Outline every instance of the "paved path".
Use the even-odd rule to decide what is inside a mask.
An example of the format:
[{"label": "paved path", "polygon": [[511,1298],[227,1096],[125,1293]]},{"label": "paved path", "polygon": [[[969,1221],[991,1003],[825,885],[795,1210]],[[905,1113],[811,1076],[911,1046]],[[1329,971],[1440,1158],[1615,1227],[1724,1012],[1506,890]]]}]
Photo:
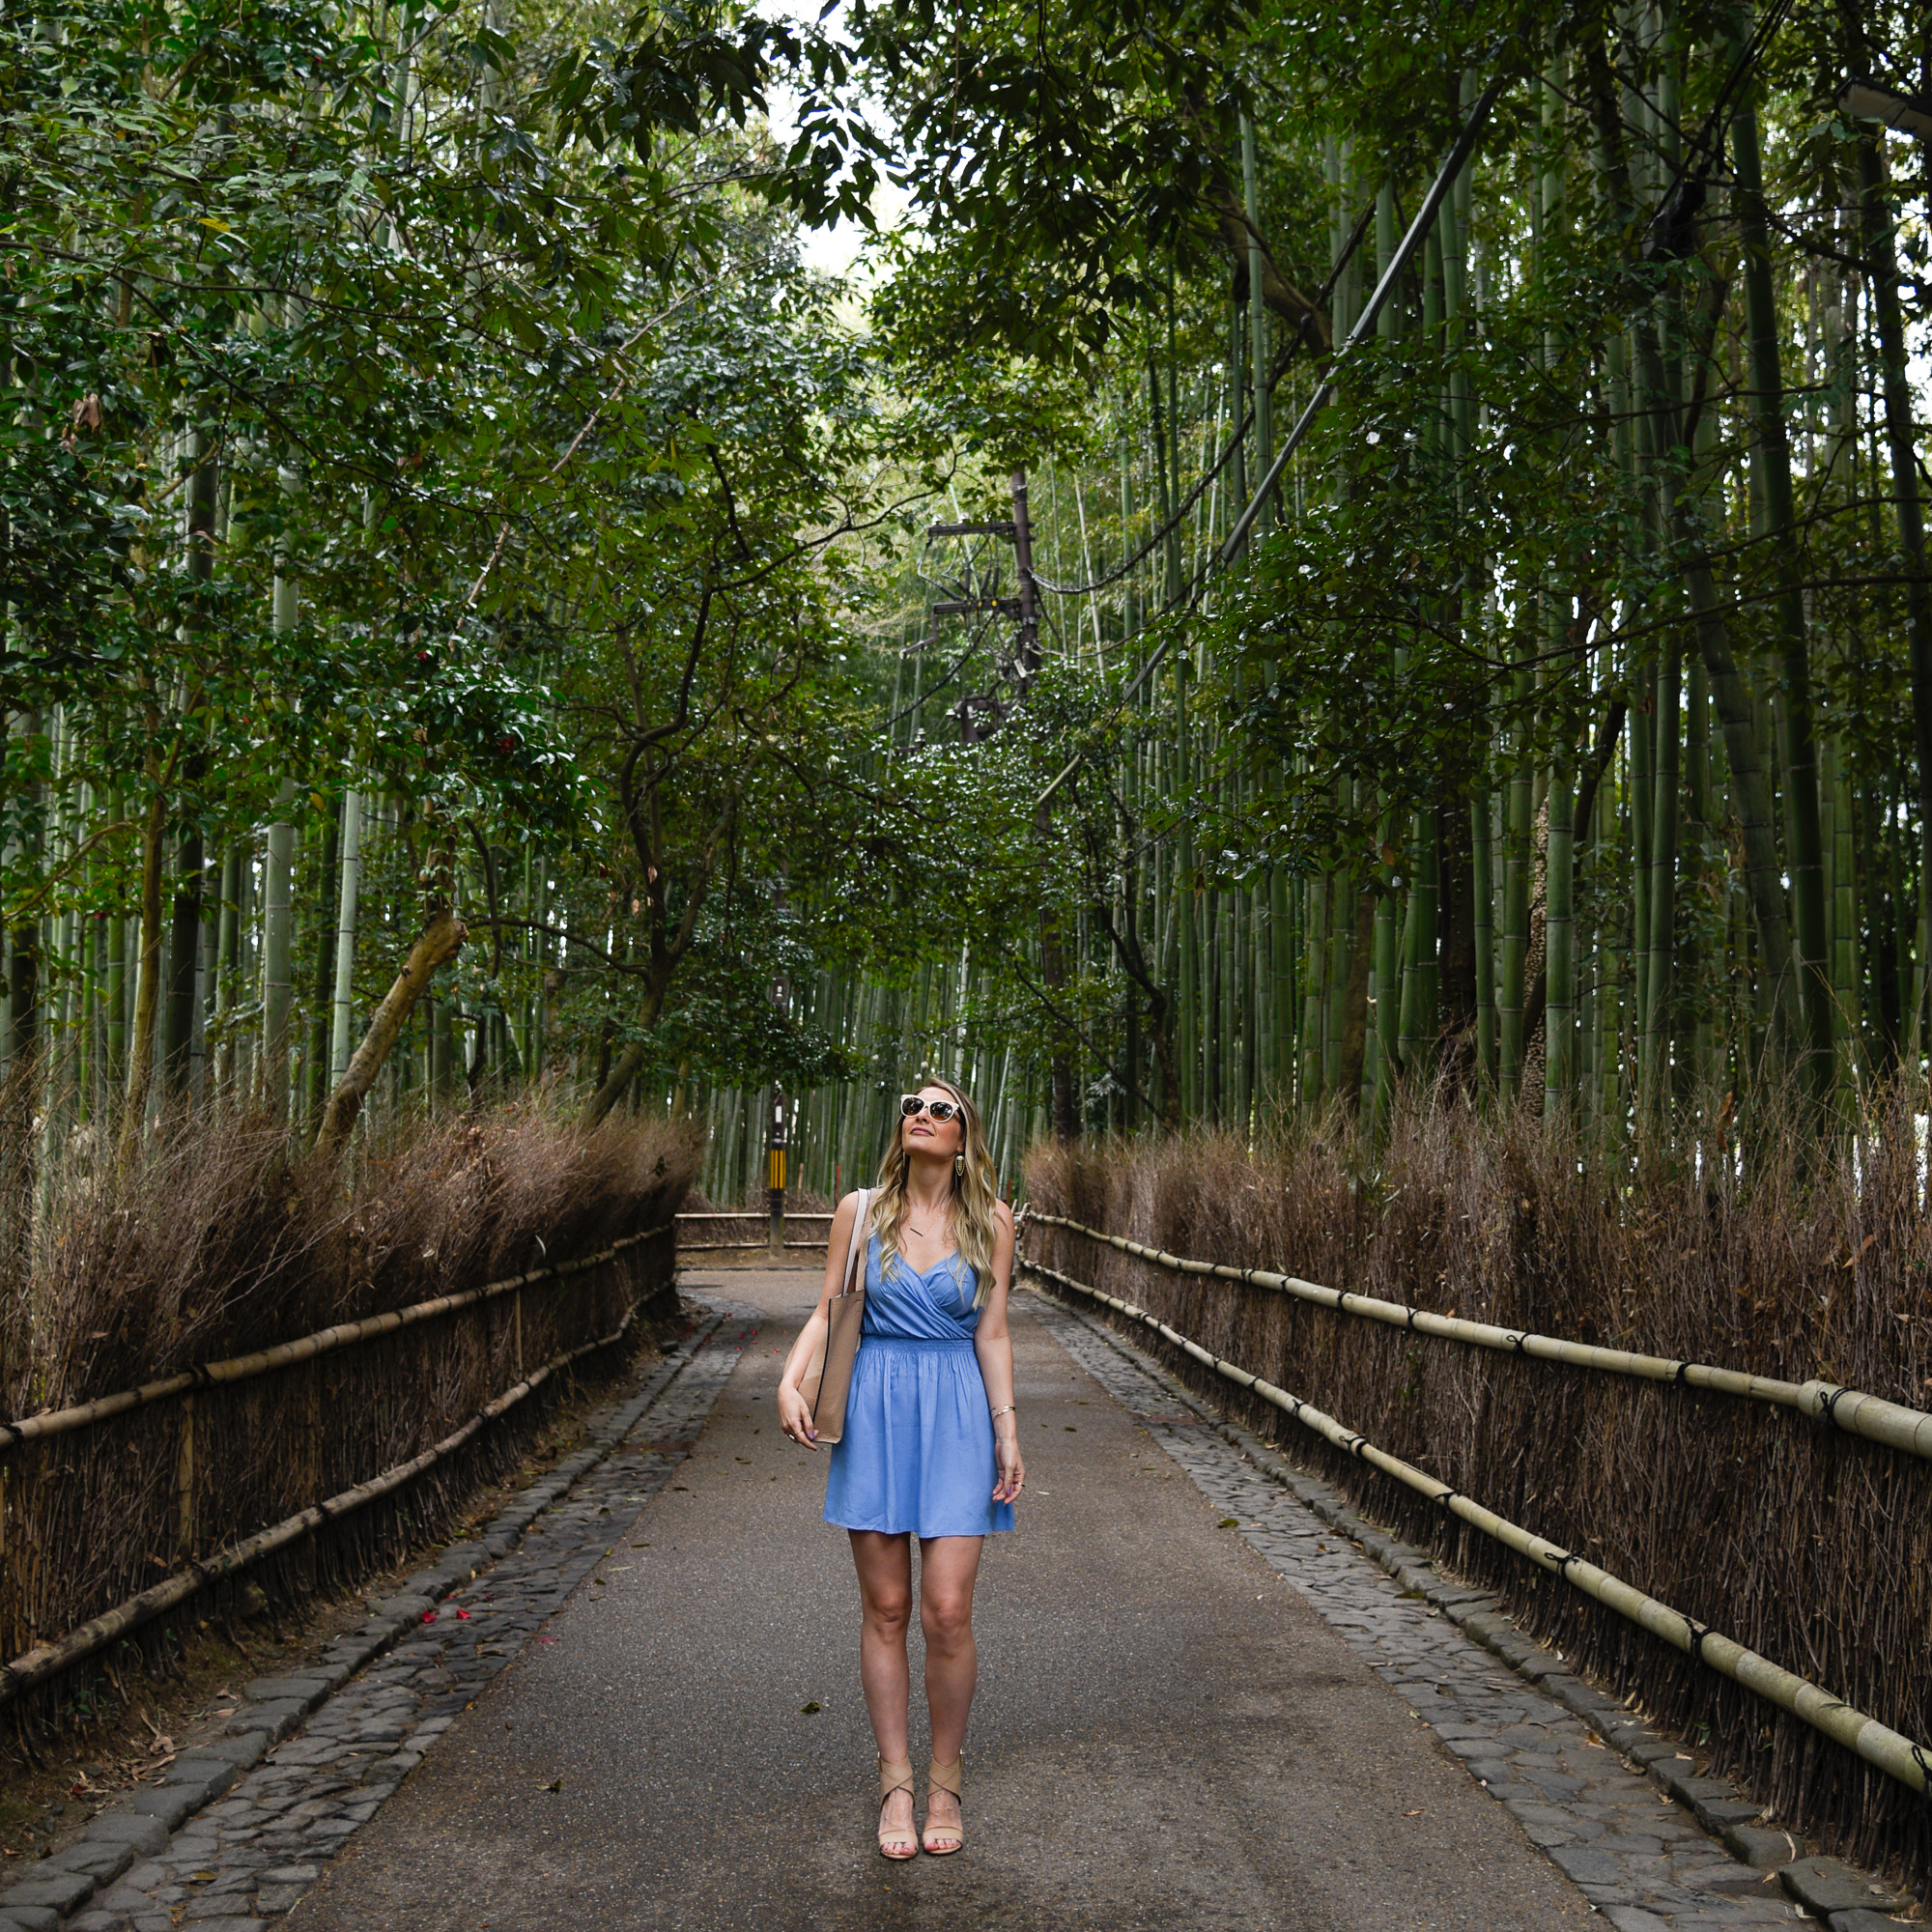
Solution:
[{"label": "paved path", "polygon": [[[824,1465],[778,1434],[771,1392],[814,1286],[808,1274],[736,1272],[699,1284],[723,1316],[657,1383],[601,1419],[604,1450],[580,1457],[476,1547],[447,1553],[442,1605],[404,1604],[405,1634],[265,1757],[256,1732],[242,1779],[199,1816],[128,1819],[116,1864],[102,1820],[99,1883],[73,1932],[259,1932],[279,1914],[321,1932],[538,1932],[977,1926],[1201,1932],[1369,1932],[1369,1928],[1562,1928],[1601,1913],[1621,1932],[1701,1932],[1792,1920],[1795,1912],[1565,1711],[1361,1555],[1308,1505],[1335,1513],[1316,1484],[1272,1482],[1143,1357],[1054,1304],[1019,1298],[1014,1335],[1030,1480],[1019,1534],[990,1543],[979,1601],[983,1677],[967,1755],[967,1852],[891,1866],[872,1852],[871,1744],[856,1681],[856,1595],[843,1537],[819,1521]],[[257,1685],[244,1723],[324,1688]]]},{"label": "paved path", "polygon": [[968,1751],[967,1853],[895,1868],[872,1853],[871,1746],[856,1680],[856,1596],[843,1536],[819,1522],[824,1466],[778,1435],[771,1394],[812,1286],[807,1277],[731,1275],[721,1286],[768,1316],[677,1480],[643,1510],[603,1589],[582,1593],[553,1625],[556,1639],[504,1674],[335,1863],[297,1917],[319,1932],[473,1928],[949,1927],[1272,1928],[1548,1928],[1585,1921],[1590,1905],[1326,1624],[1241,1539],[1216,1532],[1217,1511],[1028,1313],[1015,1321],[1019,1393],[1032,1478],[1019,1534],[990,1546],[981,1586],[982,1686]]},{"label": "paved path", "polygon": [[[1407,1590],[1331,1526],[1338,1499],[1323,1485],[1303,1475],[1285,1488],[1202,1421],[1205,1411],[1117,1337],[1048,1301],[1037,1301],[1038,1314],[1071,1354],[1129,1411],[1252,1547],[1305,1598],[1478,1781],[1623,1932],[1691,1932],[1792,1922],[1795,1910],[1775,1874],[1745,1865],[1604,1741],[1601,1732],[1466,1635],[1416,1590]],[[1580,1705],[1598,1705],[1602,1730],[1636,1730],[1614,1705],[1570,1678]],[[1719,1799],[1719,1813],[1751,1814],[1754,1807]],[[1446,1593],[1486,1605],[1493,1601],[1472,1590]],[[1321,1500],[1330,1520],[1313,1513],[1301,1496]]]}]

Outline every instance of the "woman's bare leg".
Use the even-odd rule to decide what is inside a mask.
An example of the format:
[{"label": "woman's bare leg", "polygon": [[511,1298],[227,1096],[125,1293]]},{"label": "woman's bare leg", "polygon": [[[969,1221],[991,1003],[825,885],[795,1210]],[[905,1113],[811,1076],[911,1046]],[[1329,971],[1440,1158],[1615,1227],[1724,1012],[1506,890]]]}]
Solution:
[{"label": "woman's bare leg", "polygon": [[[921,1540],[920,1608],[925,1646],[925,1680],[931,1727],[933,1762],[947,1766],[961,1756],[977,1677],[977,1649],[972,1628],[972,1600],[984,1538],[959,1536]],[[959,1803],[952,1793],[934,1787],[928,1794],[927,1833],[959,1825]]]},{"label": "woman's bare leg", "polygon": [[[909,1668],[906,1645],[912,1596],[909,1535],[855,1530],[848,1531],[862,1594],[861,1665],[862,1684],[880,1756],[895,1764],[908,1758]],[[888,1800],[880,1815],[881,1828],[911,1832],[914,1814],[912,1794],[900,1791]]]}]

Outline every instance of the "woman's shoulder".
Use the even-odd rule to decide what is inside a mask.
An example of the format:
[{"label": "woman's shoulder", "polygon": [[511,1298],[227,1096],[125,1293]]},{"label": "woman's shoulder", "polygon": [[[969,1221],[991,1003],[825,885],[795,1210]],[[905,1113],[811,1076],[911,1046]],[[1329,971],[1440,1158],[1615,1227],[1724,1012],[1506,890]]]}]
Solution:
[{"label": "woman's shoulder", "polygon": [[1009,1236],[1013,1236],[1014,1226],[1014,1215],[1011,1208],[1006,1201],[996,1198],[993,1211],[995,1226],[1000,1233]]},{"label": "woman's shoulder", "polygon": [[862,1194],[868,1194],[872,1190],[852,1190],[840,1198],[835,1210],[835,1217],[848,1224],[856,1220]]}]

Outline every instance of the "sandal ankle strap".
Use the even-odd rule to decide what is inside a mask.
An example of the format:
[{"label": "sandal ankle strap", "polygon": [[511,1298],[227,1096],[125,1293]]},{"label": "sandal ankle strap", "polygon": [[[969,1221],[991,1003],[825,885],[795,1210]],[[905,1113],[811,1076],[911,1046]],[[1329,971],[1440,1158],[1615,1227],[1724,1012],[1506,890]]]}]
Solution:
[{"label": "sandal ankle strap", "polygon": [[935,1760],[930,1764],[928,1783],[931,1788],[946,1791],[956,1797],[961,1796],[963,1791],[963,1755],[949,1765],[942,1765]]}]

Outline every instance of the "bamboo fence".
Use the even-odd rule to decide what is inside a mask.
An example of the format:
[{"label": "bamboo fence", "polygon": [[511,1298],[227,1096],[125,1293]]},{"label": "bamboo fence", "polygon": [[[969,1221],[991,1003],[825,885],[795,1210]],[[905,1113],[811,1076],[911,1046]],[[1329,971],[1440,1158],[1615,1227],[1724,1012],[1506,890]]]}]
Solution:
[{"label": "bamboo fence", "polygon": [[217,1580],[225,1580],[323,1527],[395,1492],[462,1448],[489,1423],[508,1412],[555,1374],[583,1356],[620,1342],[630,1330],[641,1304],[633,1302],[614,1330],[558,1354],[487,1404],[450,1435],[418,1455],[185,1568],[56,1640],[0,1666],[0,1706],[94,1654]]},{"label": "bamboo fence", "polygon": [[1174,1273],[1216,1278],[1282,1293],[1348,1315],[1475,1347],[1689,1388],[1699,1388],[1791,1408],[1841,1430],[1932,1461],[1932,1414],[1814,1378],[1803,1383],[1693,1362],[1582,1343],[1485,1323],[1328,1287],[1287,1274],[1176,1256],[1069,1219],[1029,1209],[1026,1217],[1037,1224],[1071,1231]]},{"label": "bamboo fence", "polygon": [[[0,1704],[22,1710],[24,1692],[42,1686],[58,1700],[64,1672],[180,1608],[198,1594],[275,1557],[298,1590],[358,1569],[367,1554],[437,1517],[474,1478],[459,1453],[574,1360],[622,1340],[643,1307],[674,1283],[675,1236],[670,1219],[583,1256],[411,1304],[0,1426]],[[37,1706],[28,1721],[38,1725],[58,1714]],[[348,1519],[344,1531],[315,1534]]]},{"label": "bamboo fence", "polygon": [[1932,1805],[1932,1756],[1925,1747],[1804,1679],[1649,1595],[1584,1558],[1517,1524],[1376,1444],[1311,1404],[1212,1352],[1137,1305],[1037,1264],[1022,1262],[1027,1272],[1151,1328],[1192,1359],[1280,1410],[1346,1455],[1376,1468],[1663,1641],[1782,1709],[1884,1772],[1913,1794]]},{"label": "bamboo fence", "polygon": [[[1027,1258],[1146,1310],[1180,1336],[1348,1423],[1380,1449],[1615,1577],[1638,1578],[1655,1601],[1822,1686],[1902,1738],[1932,1739],[1932,1470],[1915,1400],[1931,1383],[1920,1264],[1932,1240],[1889,1173],[1869,1162],[1859,1197],[1720,1198],[1658,1182],[1609,1211],[1576,1170],[1568,1145],[1400,1122],[1376,1189],[1361,1188],[1322,1142],[1265,1154],[1213,1141],[1042,1151],[1030,1159]],[[1634,1623],[1408,1487],[1386,1482],[1326,1437],[1302,1435],[1307,1461],[1396,1531],[1503,1599],[1524,1628],[1687,1739],[1713,1773],[1741,1776],[1782,1824],[1858,1861],[1932,1873],[1932,1814],[1921,1797],[1781,1706],[1773,1708],[1646,1625]],[[1181,1352],[1174,1362],[1264,1437],[1288,1431],[1282,1409]],[[1183,1259],[1217,1253],[1238,1263],[1307,1254],[1310,1279]]]},{"label": "bamboo fence", "polygon": [[[680,1251],[709,1254],[773,1252],[769,1237],[749,1240],[706,1238],[702,1230],[716,1223],[729,1223],[744,1227],[769,1226],[769,1210],[747,1209],[743,1210],[682,1210],[675,1216],[680,1234]],[[824,1224],[825,1233],[816,1237],[783,1238],[781,1245],[785,1250],[824,1250],[833,1217],[832,1210],[787,1210],[781,1223],[787,1230],[797,1223]],[[684,1238],[688,1232],[694,1238]]]}]

